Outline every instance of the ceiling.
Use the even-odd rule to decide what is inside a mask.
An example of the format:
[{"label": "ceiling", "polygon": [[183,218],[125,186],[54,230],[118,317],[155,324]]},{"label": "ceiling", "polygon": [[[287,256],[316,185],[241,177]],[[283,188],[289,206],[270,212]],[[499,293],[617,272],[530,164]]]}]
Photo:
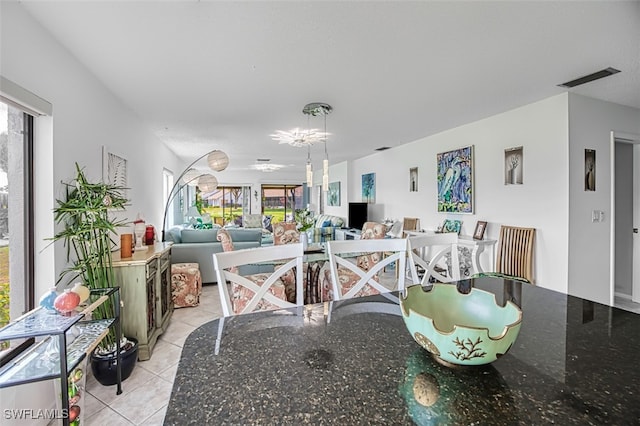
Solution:
[{"label": "ceiling", "polygon": [[[622,72],[569,90],[574,93],[640,108],[640,2],[478,2],[331,2],[327,1],[247,2],[179,1],[21,1],[22,6],[146,123],[152,132],[186,162],[216,148],[227,152],[231,160],[229,170],[245,170],[259,157],[292,167],[283,170],[302,178],[307,149],[278,144],[269,137],[277,129],[286,130],[296,127],[323,127],[322,118],[304,116],[301,109],[309,102],[327,102],[334,108],[327,120],[329,158],[335,163],[372,154],[377,147],[399,145],[566,91],[556,85],[611,66]],[[319,168],[324,149],[317,145],[311,150]]]}]

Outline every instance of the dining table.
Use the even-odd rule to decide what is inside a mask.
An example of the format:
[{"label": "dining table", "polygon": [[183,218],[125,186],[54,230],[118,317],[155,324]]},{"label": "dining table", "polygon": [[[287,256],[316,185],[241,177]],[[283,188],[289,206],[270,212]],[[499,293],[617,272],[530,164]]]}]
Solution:
[{"label": "dining table", "polygon": [[164,421],[164,425],[273,425],[325,424],[348,425],[533,425],[550,424],[573,425],[640,425],[640,314],[634,313],[529,284],[493,277],[483,277],[451,283],[463,293],[480,289],[493,293],[499,305],[512,301],[522,309],[523,317],[519,335],[508,352],[492,363],[478,366],[454,366],[441,363],[414,341],[404,325],[397,292],[333,302],[326,302],[273,311],[264,311],[212,320],[195,329],[184,343]]}]

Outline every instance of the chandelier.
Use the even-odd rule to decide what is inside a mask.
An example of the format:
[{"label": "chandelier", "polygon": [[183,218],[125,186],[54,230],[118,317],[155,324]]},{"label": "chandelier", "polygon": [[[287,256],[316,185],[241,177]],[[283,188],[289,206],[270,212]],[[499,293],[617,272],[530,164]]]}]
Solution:
[{"label": "chandelier", "polygon": [[288,144],[295,147],[303,147],[312,145],[321,142],[326,139],[326,132],[322,132],[318,129],[307,129],[295,128],[289,131],[276,130],[274,134],[270,135],[272,139],[279,142],[279,144]]},{"label": "chandelier", "polygon": [[330,135],[327,131],[326,116],[332,112],[332,107],[328,103],[315,102],[305,105],[302,111],[307,117],[308,125],[311,117],[322,116],[324,119],[324,131],[308,126],[307,129],[296,128],[289,131],[276,130],[274,134],[270,135],[273,140],[277,141],[281,144],[288,144],[295,147],[307,147],[306,177],[307,185],[310,188],[313,184],[313,168],[311,158],[311,145],[318,143],[323,143],[324,147],[323,173],[322,186],[322,191],[328,191],[328,173],[329,165],[327,147],[327,140]]},{"label": "chandelier", "polygon": [[270,163],[257,163],[259,164],[254,164],[250,166],[250,168],[264,172],[272,172],[277,171],[285,167],[285,165]]}]

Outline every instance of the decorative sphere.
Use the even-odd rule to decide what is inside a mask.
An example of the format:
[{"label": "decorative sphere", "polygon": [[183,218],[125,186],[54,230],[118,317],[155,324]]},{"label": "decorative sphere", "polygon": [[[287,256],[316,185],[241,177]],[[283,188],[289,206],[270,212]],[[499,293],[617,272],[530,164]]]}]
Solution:
[{"label": "decorative sphere", "polygon": [[218,171],[222,171],[226,169],[229,163],[229,159],[226,153],[219,150],[214,150],[207,156],[207,160],[209,167],[213,170]]},{"label": "decorative sphere", "polygon": [[198,179],[198,186],[202,192],[206,192],[205,193],[214,191],[218,185],[218,181],[213,175],[205,174]]},{"label": "decorative sphere", "polygon": [[201,172],[195,169],[190,169],[184,173],[182,179],[183,183],[190,186],[197,186],[198,182],[198,178],[203,174]]},{"label": "decorative sphere", "polygon": [[87,286],[81,285],[83,284],[79,282],[74,285],[74,287],[70,290],[75,293],[80,297],[80,302],[78,303],[82,303],[89,298],[90,292],[89,288],[85,287]]},{"label": "decorative sphere", "polygon": [[80,302],[80,296],[74,292],[73,293],[70,289],[66,289],[65,292],[57,296],[54,302],[54,306],[57,311],[62,314],[67,314],[74,310],[78,306]]},{"label": "decorative sphere", "polygon": [[55,287],[53,287],[46,293],[42,295],[42,296],[39,300],[39,305],[46,309],[51,311],[55,311],[54,304],[54,302],[58,295]]}]

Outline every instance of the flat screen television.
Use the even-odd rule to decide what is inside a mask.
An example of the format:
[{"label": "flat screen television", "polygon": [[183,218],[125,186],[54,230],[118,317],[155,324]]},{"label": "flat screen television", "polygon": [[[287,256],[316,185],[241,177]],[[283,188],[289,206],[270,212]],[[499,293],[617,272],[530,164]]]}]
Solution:
[{"label": "flat screen television", "polygon": [[348,208],[348,227],[354,229],[362,229],[363,225],[368,219],[368,203],[364,202],[350,202]]}]

